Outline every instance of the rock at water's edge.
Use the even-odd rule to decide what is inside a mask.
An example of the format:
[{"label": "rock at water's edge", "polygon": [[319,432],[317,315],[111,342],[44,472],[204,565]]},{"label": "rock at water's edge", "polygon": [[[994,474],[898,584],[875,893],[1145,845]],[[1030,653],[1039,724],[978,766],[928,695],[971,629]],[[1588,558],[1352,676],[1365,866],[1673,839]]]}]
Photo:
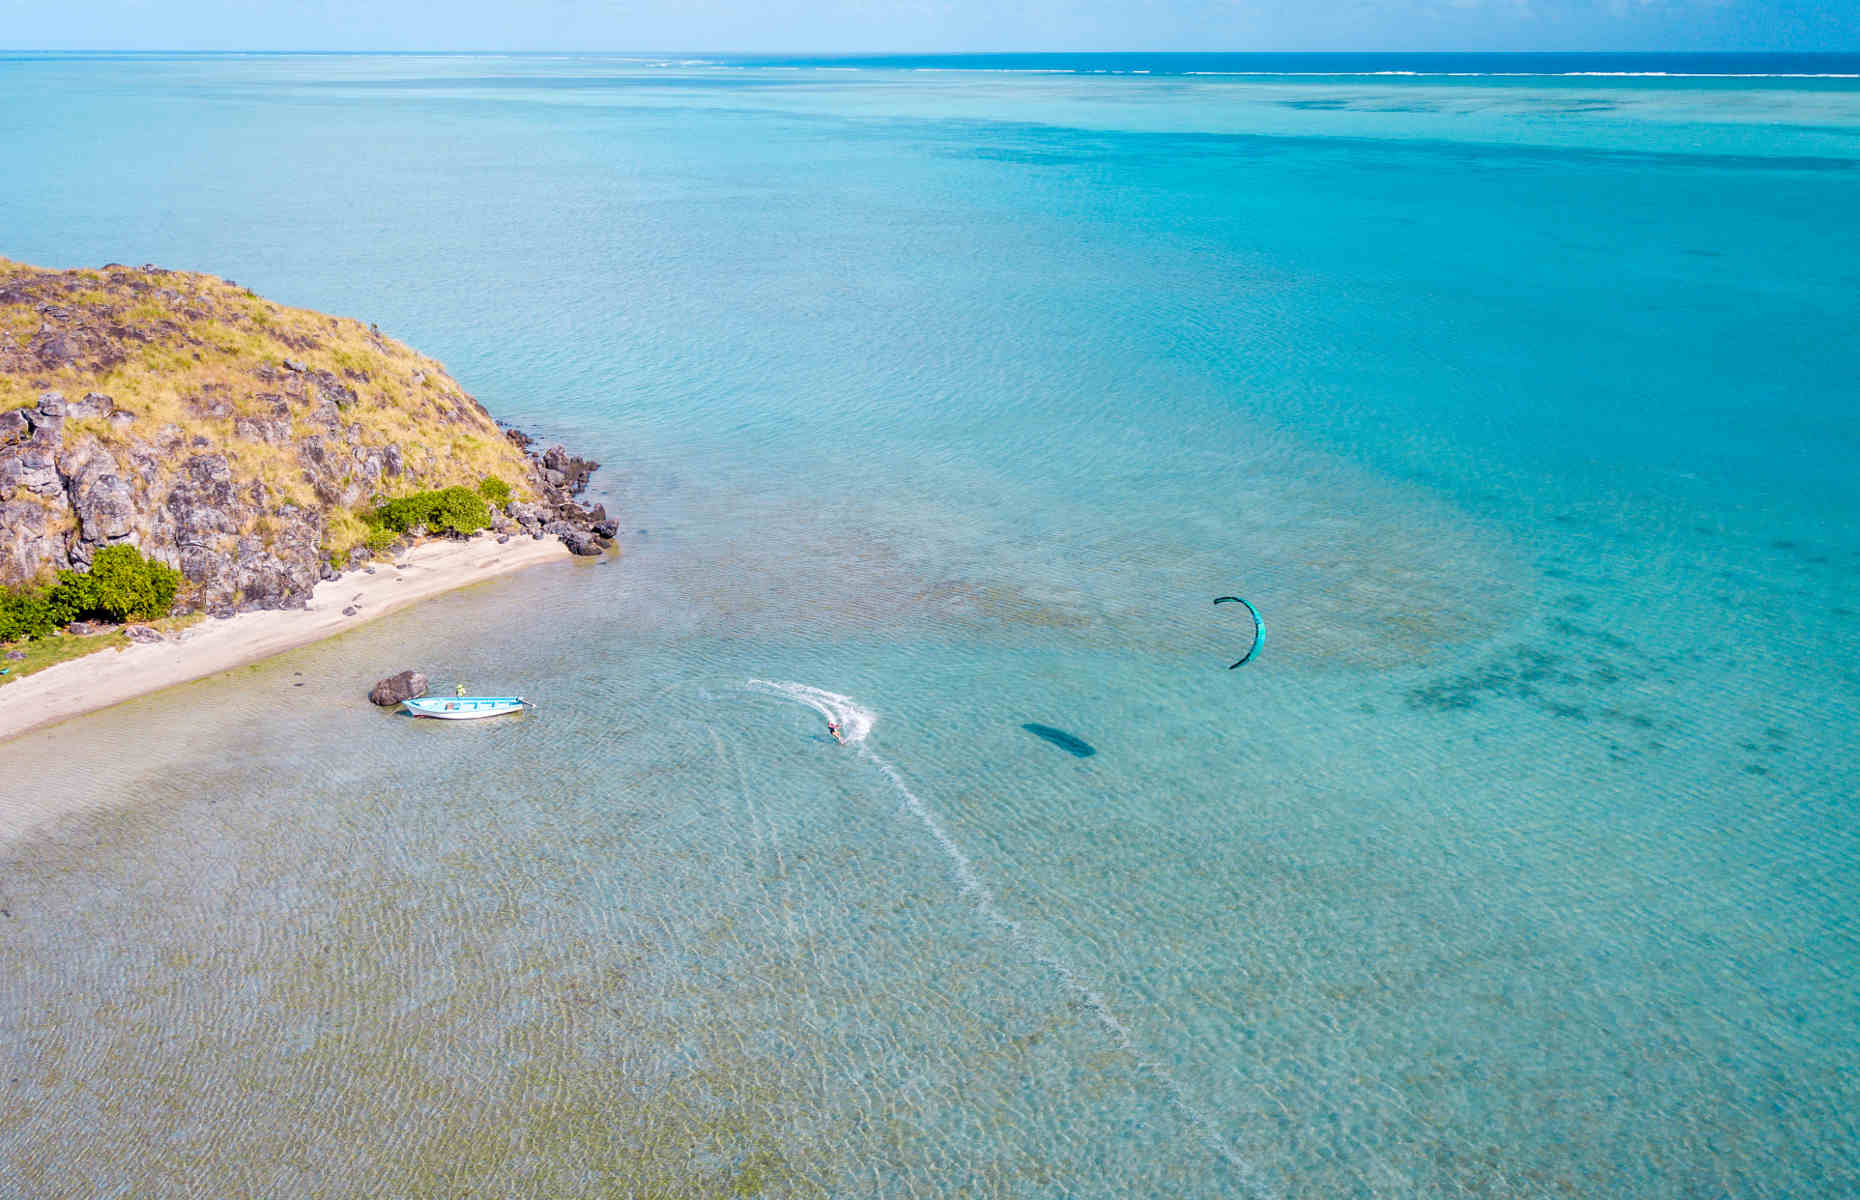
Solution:
[{"label": "rock at water's edge", "polygon": [[577,556],[595,556],[601,554],[603,548],[594,534],[585,530],[571,528],[560,531],[558,535],[561,541]]},{"label": "rock at water's edge", "polygon": [[369,694],[370,701],[378,706],[389,707],[426,694],[428,683],[427,677],[417,671],[407,670],[378,682]]}]

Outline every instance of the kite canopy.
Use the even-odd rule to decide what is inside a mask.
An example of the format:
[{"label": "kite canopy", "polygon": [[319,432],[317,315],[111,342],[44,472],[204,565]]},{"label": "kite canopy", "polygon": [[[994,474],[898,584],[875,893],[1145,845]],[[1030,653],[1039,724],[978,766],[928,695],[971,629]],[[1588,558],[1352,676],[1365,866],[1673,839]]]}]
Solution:
[{"label": "kite canopy", "polygon": [[1258,612],[1250,602],[1239,596],[1222,596],[1214,599],[1213,603],[1217,605],[1226,602],[1234,602],[1242,604],[1252,616],[1254,624],[1254,639],[1251,646],[1241,658],[1232,664],[1228,669],[1234,669],[1248,662],[1263,646],[1265,639],[1265,631],[1263,622]]}]

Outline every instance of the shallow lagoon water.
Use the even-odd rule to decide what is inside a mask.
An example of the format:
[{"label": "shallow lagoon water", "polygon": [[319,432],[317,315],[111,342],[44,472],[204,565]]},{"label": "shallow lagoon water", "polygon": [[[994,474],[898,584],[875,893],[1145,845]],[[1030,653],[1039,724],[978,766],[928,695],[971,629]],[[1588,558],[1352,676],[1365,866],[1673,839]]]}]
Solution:
[{"label": "shallow lagoon water", "polygon": [[[1836,1195],[1858,1186],[1855,794],[1860,507],[1854,472],[1860,93],[1852,85],[1632,80],[1151,79],[646,64],[603,59],[13,59],[0,64],[0,131],[24,167],[0,201],[6,255],[52,266],[127,260],[216,271],[282,300],[358,315],[442,358],[497,414],[602,459],[599,487],[630,528],[619,562],[544,568],[450,596],[324,644],[7,744],[0,791],[82,796],[79,812],[13,834],[0,860],[4,1195],[255,1194],[1271,1195]],[[384,715],[356,701],[376,677],[404,666],[542,701],[524,717],[457,727]],[[1213,595],[1257,602],[1272,633],[1259,660],[1228,672],[1252,625]],[[824,712],[859,734],[835,747]]]}]

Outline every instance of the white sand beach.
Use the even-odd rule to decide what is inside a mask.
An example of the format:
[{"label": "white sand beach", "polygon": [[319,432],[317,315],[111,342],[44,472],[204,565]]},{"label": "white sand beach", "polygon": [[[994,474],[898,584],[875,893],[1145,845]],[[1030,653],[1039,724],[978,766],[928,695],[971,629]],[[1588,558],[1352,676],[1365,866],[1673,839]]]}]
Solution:
[{"label": "white sand beach", "polygon": [[102,651],[52,667],[0,688],[0,739],[112,705],[154,691],[226,671],[338,633],[431,596],[523,568],[575,557],[559,539],[514,538],[501,546],[487,535],[466,542],[426,542],[392,561],[377,561],[374,575],[360,569],[318,584],[306,609],[241,613],[229,619],[204,621],[160,642]]}]

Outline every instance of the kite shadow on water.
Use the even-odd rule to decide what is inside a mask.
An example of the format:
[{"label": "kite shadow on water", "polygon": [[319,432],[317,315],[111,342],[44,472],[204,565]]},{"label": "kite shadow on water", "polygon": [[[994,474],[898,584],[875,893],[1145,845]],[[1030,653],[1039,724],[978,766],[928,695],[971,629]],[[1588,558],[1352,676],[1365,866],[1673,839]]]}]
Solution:
[{"label": "kite shadow on water", "polygon": [[1063,730],[1039,723],[1026,723],[1020,726],[1025,731],[1077,757],[1082,758],[1094,756],[1097,752],[1091,744],[1076,736]]}]

